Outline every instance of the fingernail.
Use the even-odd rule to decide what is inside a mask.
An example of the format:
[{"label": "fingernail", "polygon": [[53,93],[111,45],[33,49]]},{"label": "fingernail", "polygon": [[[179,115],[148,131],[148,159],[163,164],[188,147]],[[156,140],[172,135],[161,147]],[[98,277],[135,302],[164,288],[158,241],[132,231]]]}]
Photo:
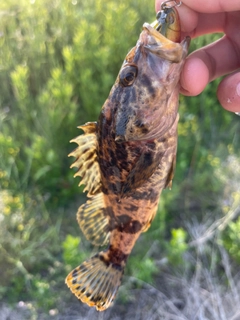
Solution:
[{"label": "fingernail", "polygon": [[236,88],[236,92],[239,97],[240,95],[240,83],[239,83]]}]

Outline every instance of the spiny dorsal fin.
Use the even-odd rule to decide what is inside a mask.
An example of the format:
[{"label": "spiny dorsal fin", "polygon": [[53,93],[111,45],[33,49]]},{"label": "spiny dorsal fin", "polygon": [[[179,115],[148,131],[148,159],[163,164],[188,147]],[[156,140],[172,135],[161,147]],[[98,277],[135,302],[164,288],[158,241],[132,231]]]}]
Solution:
[{"label": "spiny dorsal fin", "polygon": [[103,198],[103,194],[100,193],[90,198],[85,204],[80,207],[77,213],[77,220],[81,229],[85,236],[89,241],[95,245],[101,246],[107,244],[109,239],[110,232],[109,231],[109,222]]},{"label": "spiny dorsal fin", "polygon": [[100,252],[69,273],[65,281],[68,286],[74,295],[84,303],[88,304],[90,306],[95,306],[98,311],[103,311],[107,309],[111,304],[115,297],[118,289],[120,285],[123,272],[123,267],[115,265],[108,261],[104,261],[104,253]]},{"label": "spiny dorsal fin", "polygon": [[78,144],[77,148],[68,155],[76,158],[75,162],[70,166],[79,168],[73,177],[79,176],[83,178],[81,180],[78,186],[85,185],[84,192],[88,190],[88,195],[89,197],[99,192],[101,187],[100,169],[97,158],[97,138],[96,133],[97,127],[97,123],[93,122],[89,122],[82,126],[78,126],[84,131],[84,134],[77,137],[69,142],[74,142]]}]

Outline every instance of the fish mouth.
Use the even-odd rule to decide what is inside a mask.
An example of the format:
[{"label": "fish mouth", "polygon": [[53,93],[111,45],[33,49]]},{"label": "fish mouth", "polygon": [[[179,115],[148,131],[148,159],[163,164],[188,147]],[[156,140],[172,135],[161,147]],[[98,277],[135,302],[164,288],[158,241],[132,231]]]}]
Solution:
[{"label": "fish mouth", "polygon": [[160,57],[169,61],[177,63],[181,61],[185,55],[185,52],[188,47],[191,39],[187,37],[180,43],[172,41],[160,33],[148,23],[143,23],[143,32],[141,33],[140,40],[144,48],[156,55]]},{"label": "fish mouth", "polygon": [[160,42],[164,39],[167,39],[153,27],[148,23],[144,23],[143,26],[143,30],[147,30],[148,31],[148,35],[154,38],[156,42]]},{"label": "fish mouth", "polygon": [[143,44],[146,46],[153,45],[163,46],[168,48],[169,49],[175,47],[179,45],[178,43],[174,42],[167,38],[159,32],[153,27],[148,23],[144,23],[143,26],[143,31],[145,31],[146,37],[147,35],[146,39],[143,39],[147,42]]}]

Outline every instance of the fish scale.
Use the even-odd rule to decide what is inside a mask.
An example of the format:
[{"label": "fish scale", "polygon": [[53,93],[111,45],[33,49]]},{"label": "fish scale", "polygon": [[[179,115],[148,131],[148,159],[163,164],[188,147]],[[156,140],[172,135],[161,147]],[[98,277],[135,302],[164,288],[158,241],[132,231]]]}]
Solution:
[{"label": "fish scale", "polygon": [[76,158],[72,166],[77,168],[76,176],[82,177],[81,184],[85,185],[84,191],[88,191],[88,201],[78,209],[77,218],[79,225],[87,239],[95,245],[108,245],[106,249],[95,255],[70,272],[66,279],[66,283],[77,298],[100,311],[106,310],[112,303],[116,296],[122,277],[127,260],[140,234],[149,228],[157,210],[160,194],[164,188],[171,187],[176,160],[179,88],[179,78],[187,53],[190,40],[188,36],[180,43],[180,24],[176,9],[167,7],[167,0],[163,7],[163,14],[160,14],[161,22],[157,21],[152,24],[145,23],[136,45],[126,56],[115,82],[106,101],[103,106],[97,123],[88,123],[80,127],[85,133],[71,141],[79,145],[70,155]]}]

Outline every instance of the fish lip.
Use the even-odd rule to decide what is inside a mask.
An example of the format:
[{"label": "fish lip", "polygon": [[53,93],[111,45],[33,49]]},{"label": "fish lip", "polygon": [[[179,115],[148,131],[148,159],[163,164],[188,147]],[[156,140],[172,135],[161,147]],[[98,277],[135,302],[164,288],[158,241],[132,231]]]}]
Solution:
[{"label": "fish lip", "polygon": [[143,26],[143,34],[145,30],[145,36],[141,39],[143,39],[144,45],[145,48],[149,48],[150,46],[155,45],[162,47],[163,45],[170,49],[180,45],[180,44],[169,39],[160,33],[148,23],[144,23]]},{"label": "fish lip", "polygon": [[[149,44],[149,42],[155,42],[155,44],[162,45],[160,44],[168,42],[168,46],[175,46],[176,44],[177,43],[167,38],[159,32],[153,27],[148,23],[144,23],[143,26],[143,31],[147,32],[148,36],[147,37],[148,39],[147,44]],[[149,38],[150,37],[152,38]]]},{"label": "fish lip", "polygon": [[147,30],[149,34],[150,35],[152,36],[157,40],[161,41],[162,37],[165,37],[162,35],[154,28],[148,23],[144,23],[143,26],[143,30]]},{"label": "fish lip", "polygon": [[[188,46],[189,46],[191,39],[189,36],[186,36],[181,43],[179,43],[172,41],[161,34],[154,28],[148,23],[144,23],[142,29],[143,27],[143,31],[147,31],[149,36],[151,36],[156,40],[157,44],[161,45],[162,40],[165,39],[170,44],[172,43],[173,46],[177,44],[177,45],[182,43],[185,42],[186,42]],[[146,43],[148,43],[144,46],[147,46],[149,41],[149,39],[147,40],[146,38]]]},{"label": "fish lip", "polygon": [[145,49],[152,51],[151,48],[154,48],[153,52],[154,51],[158,48],[161,50],[165,51],[165,49],[170,50],[171,50],[181,45],[168,39],[163,35],[160,33],[148,23],[144,23],[143,26],[143,31],[141,35],[141,41]]},{"label": "fish lip", "polygon": [[148,51],[164,59],[172,62],[177,63],[181,62],[186,57],[190,41],[190,37],[185,37],[180,43],[170,40],[160,33],[155,29],[148,23],[143,23],[143,30],[141,34],[140,39],[142,46]]}]

